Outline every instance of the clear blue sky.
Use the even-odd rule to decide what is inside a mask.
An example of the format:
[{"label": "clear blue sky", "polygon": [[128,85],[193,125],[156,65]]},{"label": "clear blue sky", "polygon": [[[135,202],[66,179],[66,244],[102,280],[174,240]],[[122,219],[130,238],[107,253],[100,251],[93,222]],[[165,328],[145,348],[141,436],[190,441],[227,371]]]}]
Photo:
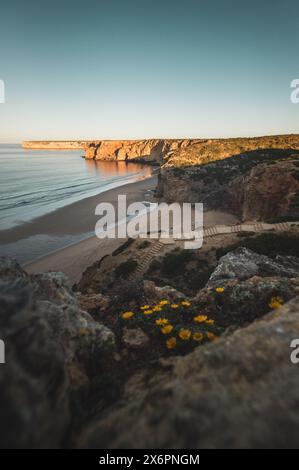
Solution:
[{"label": "clear blue sky", "polygon": [[67,139],[171,137],[199,137],[253,135],[299,132],[299,107],[290,102],[290,81],[299,77],[299,0],[181,0],[84,0],[60,1],[11,0],[2,2],[0,12],[0,78],[6,83],[6,104],[0,104],[0,141],[19,141],[25,139]]}]

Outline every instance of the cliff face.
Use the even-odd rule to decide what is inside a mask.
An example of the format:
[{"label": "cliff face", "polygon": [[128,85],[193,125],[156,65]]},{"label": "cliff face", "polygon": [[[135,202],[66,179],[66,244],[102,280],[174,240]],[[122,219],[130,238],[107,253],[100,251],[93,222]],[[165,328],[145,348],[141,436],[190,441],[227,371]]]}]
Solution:
[{"label": "cliff face", "polygon": [[237,156],[253,155],[253,152],[265,150],[265,154],[269,154],[273,151],[282,150],[299,150],[299,135],[283,135],[279,136],[272,136],[253,138],[215,139],[197,141],[193,141],[188,148],[182,147],[168,154],[165,163],[165,167],[186,167],[202,165],[213,162]]},{"label": "cliff face", "polygon": [[23,142],[23,148],[30,149],[63,150],[84,149],[86,159],[90,159],[106,161],[134,161],[138,160],[153,163],[157,163],[162,164],[164,159],[169,155],[176,151],[181,150],[202,142],[207,142],[197,139],[148,139],[144,140],[106,140],[84,141],[27,141]]},{"label": "cliff face", "polygon": [[25,141],[22,143],[22,147],[26,149],[34,149],[55,150],[71,150],[84,149],[86,145],[86,141]]},{"label": "cliff face", "polygon": [[253,139],[234,139],[204,142],[192,145],[186,149],[179,149],[166,157],[165,163],[162,167],[157,191],[160,198],[169,202],[203,202],[206,208],[225,211],[237,215],[242,220],[265,220],[280,217],[299,218],[299,136],[278,136]]},{"label": "cliff face", "polygon": [[162,163],[164,158],[171,152],[187,148],[190,146],[202,142],[197,139],[179,139],[174,140],[168,139],[150,139],[148,140],[124,140],[114,141],[106,140],[89,143],[85,145],[85,154],[87,159],[119,161],[141,160],[151,162]]}]

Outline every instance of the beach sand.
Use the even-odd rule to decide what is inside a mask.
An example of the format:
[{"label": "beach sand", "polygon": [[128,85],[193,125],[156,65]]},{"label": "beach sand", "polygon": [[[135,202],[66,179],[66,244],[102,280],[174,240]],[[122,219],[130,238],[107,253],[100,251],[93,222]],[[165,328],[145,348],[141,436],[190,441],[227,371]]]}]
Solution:
[{"label": "beach sand", "polygon": [[95,214],[95,209],[98,204],[104,202],[111,203],[116,207],[119,194],[127,194],[127,204],[137,201],[150,201],[150,197],[146,197],[148,192],[155,189],[157,184],[157,176],[151,176],[132,183],[126,184],[104,192],[98,195],[86,198],[35,219],[31,222],[28,222],[9,230],[0,231],[0,244],[12,243],[38,234],[46,234],[55,236],[70,235],[75,235],[94,232],[96,222],[98,218]]},{"label": "beach sand", "polygon": [[[36,261],[24,266],[25,270],[31,274],[50,271],[59,271],[63,272],[68,276],[72,283],[78,282],[81,278],[83,272],[95,262],[99,260],[103,257],[110,254],[125,242],[123,239],[106,239],[100,240],[94,236],[46,256]],[[130,184],[127,188],[128,201],[132,202],[143,200],[144,192],[155,188],[155,178],[146,181]],[[239,222],[236,218],[230,214],[214,211],[205,212],[204,219],[205,227],[221,224],[225,224],[229,225]],[[101,200],[110,201],[117,199],[118,190],[117,189],[104,194],[100,198]],[[101,202],[98,195],[97,201]]]},{"label": "beach sand", "polygon": [[25,239],[29,237],[44,234],[56,236],[89,234],[89,237],[82,241],[45,256],[23,266],[28,273],[35,273],[51,271],[62,271],[69,277],[72,282],[77,282],[86,268],[97,260],[110,253],[124,242],[124,240],[100,240],[94,236],[95,225],[99,217],[95,216],[95,209],[98,204],[103,202],[110,203],[117,207],[118,194],[127,194],[127,205],[137,201],[151,201],[157,184],[157,176],[154,176],[118,187],[100,194],[77,202],[36,219],[29,223],[24,224],[9,230],[0,232],[0,244],[10,243]]}]

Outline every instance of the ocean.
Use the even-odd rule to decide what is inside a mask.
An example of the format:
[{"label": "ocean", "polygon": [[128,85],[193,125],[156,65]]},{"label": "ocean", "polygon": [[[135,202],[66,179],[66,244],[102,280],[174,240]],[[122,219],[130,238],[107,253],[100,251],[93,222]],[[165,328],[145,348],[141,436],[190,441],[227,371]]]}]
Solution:
[{"label": "ocean", "polygon": [[[53,151],[25,150],[19,145],[6,145],[0,144],[0,232],[10,230],[23,224],[30,223],[32,220],[83,199],[136,180],[143,175],[149,175],[149,167],[141,164],[118,162],[98,162],[83,159],[84,150],[74,151]],[[45,234],[39,234],[29,239],[0,245],[0,255],[13,256],[23,263],[28,262],[50,252],[64,247],[71,243],[78,241],[80,237],[49,237]],[[82,233],[81,239],[87,235]]]}]

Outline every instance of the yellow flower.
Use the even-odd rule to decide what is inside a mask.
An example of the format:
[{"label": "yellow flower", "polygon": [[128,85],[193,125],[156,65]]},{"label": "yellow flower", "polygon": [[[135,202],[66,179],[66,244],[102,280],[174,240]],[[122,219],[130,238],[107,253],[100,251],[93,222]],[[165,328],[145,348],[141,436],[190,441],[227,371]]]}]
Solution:
[{"label": "yellow flower", "polygon": [[129,312],[125,312],[122,314],[122,318],[125,320],[127,320],[133,317],[134,315],[135,314],[131,311],[127,311]]},{"label": "yellow flower", "polygon": [[224,292],[226,290],[222,287],[218,287],[217,289],[216,287],[216,292],[220,294]]},{"label": "yellow flower", "polygon": [[168,320],[164,318],[161,318],[157,319],[155,323],[159,326],[163,326],[168,324]]},{"label": "yellow flower", "polygon": [[143,310],[147,310],[151,308],[150,307],[149,305],[144,305],[146,306],[143,306],[139,309]]},{"label": "yellow flower", "polygon": [[178,309],[179,307],[179,305],[177,304],[171,304],[171,308],[174,309]]},{"label": "yellow flower", "polygon": [[208,320],[207,319],[205,323],[209,325],[214,325],[215,323],[215,321],[211,319]]},{"label": "yellow flower", "polygon": [[167,300],[161,300],[159,304],[161,306],[168,305],[169,303],[169,301]]},{"label": "yellow flower", "polygon": [[164,309],[161,308],[163,307],[157,306],[153,308],[153,311],[156,312],[160,312]]},{"label": "yellow flower", "polygon": [[213,333],[207,332],[207,338],[211,341],[213,341],[217,339],[217,336]]},{"label": "yellow flower", "polygon": [[269,308],[274,309],[272,310],[277,309],[283,306],[284,302],[282,298],[280,297],[273,297],[270,302],[269,304]]},{"label": "yellow flower", "polygon": [[142,313],[144,313],[144,315],[149,315],[153,314],[153,310],[146,310]]},{"label": "yellow flower", "polygon": [[86,336],[90,334],[90,331],[86,328],[81,328],[79,331],[79,336]]},{"label": "yellow flower", "polygon": [[193,340],[196,341],[202,341],[204,337],[205,336],[201,333],[195,333],[193,336]]},{"label": "yellow flower", "polygon": [[204,315],[199,315],[195,317],[194,316],[194,321],[198,323],[203,323],[207,321],[208,317]]},{"label": "yellow flower", "polygon": [[172,349],[176,347],[177,341],[175,337],[173,337],[169,338],[166,342],[166,345],[168,349]]},{"label": "yellow flower", "polygon": [[187,329],[181,329],[179,333],[179,337],[183,340],[189,340],[191,336],[191,331]]},{"label": "yellow flower", "polygon": [[190,307],[191,306],[191,302],[190,302],[186,300],[184,301],[183,302],[182,300],[181,305],[185,307]]},{"label": "yellow flower", "polygon": [[173,326],[169,324],[168,324],[162,328],[161,331],[162,333],[166,335],[167,334],[171,333],[173,329]]}]

